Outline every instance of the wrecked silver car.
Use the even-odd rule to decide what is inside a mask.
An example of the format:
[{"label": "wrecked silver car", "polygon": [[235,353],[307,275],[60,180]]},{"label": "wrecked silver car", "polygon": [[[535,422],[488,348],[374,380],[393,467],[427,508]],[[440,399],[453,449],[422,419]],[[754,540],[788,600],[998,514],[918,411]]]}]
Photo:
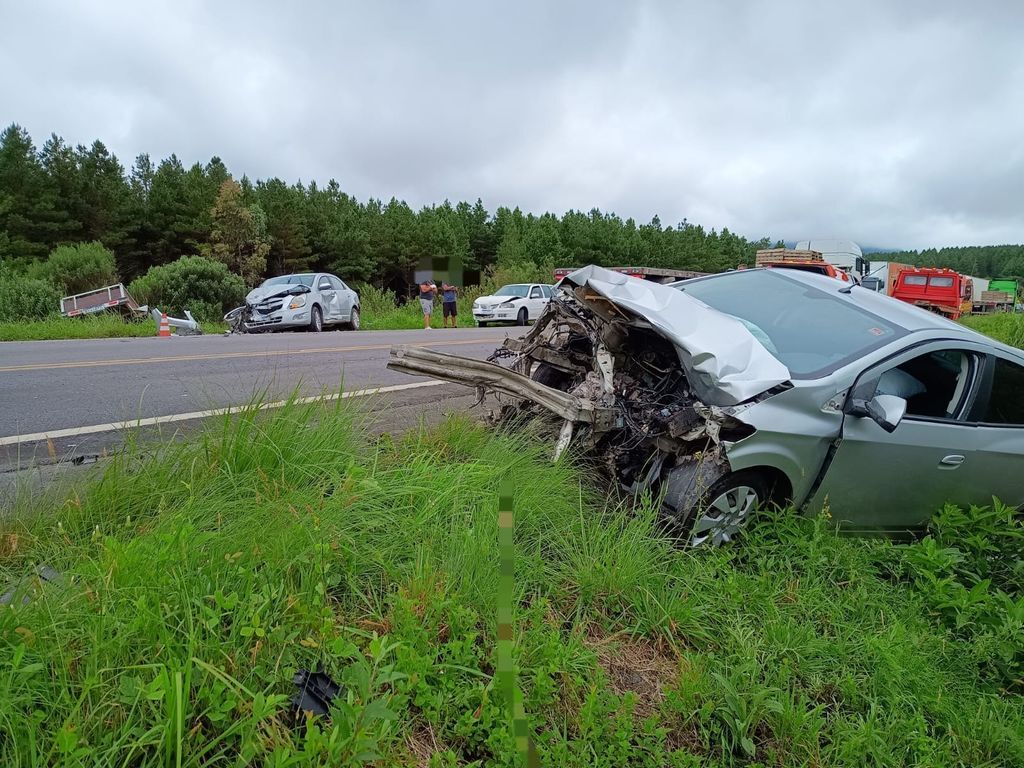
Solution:
[{"label": "wrecked silver car", "polygon": [[352,330],[360,329],[360,306],[358,294],[334,275],[319,273],[301,273],[277,276],[266,280],[247,294],[244,305],[231,310],[223,318],[231,333],[249,333],[290,329],[318,332],[331,325]]},{"label": "wrecked silver car", "polygon": [[389,368],[473,386],[492,404],[491,418],[504,424],[527,418],[550,422],[555,457],[573,444],[595,456],[617,486],[634,493],[648,491],[661,498],[666,521],[691,544],[722,543],[734,537],[758,505],[789,504],[807,515],[827,509],[835,521],[851,528],[896,532],[920,527],[947,501],[962,505],[990,503],[993,495],[1012,505],[1024,504],[1024,484],[1018,478],[1024,452],[1024,354],[943,318],[870,291],[811,274],[782,269],[737,271],[664,286],[590,265],[565,277],[546,311],[523,338],[508,338],[487,362],[411,347],[393,348]]}]

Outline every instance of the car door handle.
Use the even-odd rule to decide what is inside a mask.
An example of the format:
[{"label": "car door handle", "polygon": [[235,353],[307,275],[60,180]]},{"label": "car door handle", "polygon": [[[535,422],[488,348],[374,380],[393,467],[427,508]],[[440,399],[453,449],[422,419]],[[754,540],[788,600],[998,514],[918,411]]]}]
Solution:
[{"label": "car door handle", "polygon": [[966,456],[958,454],[952,454],[944,457],[939,461],[939,469],[955,469],[962,465],[965,461]]}]

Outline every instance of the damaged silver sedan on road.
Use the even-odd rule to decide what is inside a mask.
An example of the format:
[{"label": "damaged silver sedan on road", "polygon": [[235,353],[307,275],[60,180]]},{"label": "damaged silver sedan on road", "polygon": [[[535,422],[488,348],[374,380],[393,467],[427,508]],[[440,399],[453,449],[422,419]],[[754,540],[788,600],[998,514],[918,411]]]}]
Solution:
[{"label": "damaged silver sedan on road", "polygon": [[632,493],[648,491],[661,498],[664,517],[691,545],[731,540],[758,506],[775,503],[812,515],[827,507],[834,520],[848,528],[896,532],[921,527],[946,501],[962,505],[991,503],[993,495],[1012,506],[1024,503],[1024,354],[945,319],[856,286],[837,286],[834,280],[791,270],[743,270],[662,286],[591,265],[566,276],[544,314],[525,337],[507,339],[488,362],[412,347],[393,348],[389,368],[473,386],[492,404],[491,419],[508,425],[526,417],[550,423],[555,457],[572,444],[591,453],[616,485]]}]

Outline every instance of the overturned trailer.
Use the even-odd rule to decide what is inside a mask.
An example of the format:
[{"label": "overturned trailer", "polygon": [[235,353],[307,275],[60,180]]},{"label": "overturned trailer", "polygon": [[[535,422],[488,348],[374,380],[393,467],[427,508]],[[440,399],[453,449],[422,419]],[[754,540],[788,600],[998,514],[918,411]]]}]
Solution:
[{"label": "overturned trailer", "polygon": [[666,518],[694,543],[729,541],[756,504],[771,500],[772,488],[756,484],[716,497],[716,483],[731,471],[724,446],[751,434],[755,430],[736,417],[734,406],[778,392],[790,378],[788,369],[772,356],[743,321],[715,311],[681,291],[591,265],[565,276],[548,308],[523,338],[508,338],[486,362],[410,346],[393,347],[388,368],[472,386],[490,406],[490,419],[503,424],[530,417],[549,424],[556,458],[572,443],[598,457],[615,483],[631,493],[661,493]]}]

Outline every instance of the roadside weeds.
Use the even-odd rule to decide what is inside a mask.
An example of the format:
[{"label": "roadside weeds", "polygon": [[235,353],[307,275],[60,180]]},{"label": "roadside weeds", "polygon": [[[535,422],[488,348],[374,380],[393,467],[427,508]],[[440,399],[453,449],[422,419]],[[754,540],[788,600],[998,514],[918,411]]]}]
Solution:
[{"label": "roadside weeds", "polygon": [[[602,495],[569,456],[555,465],[528,437],[495,435],[461,417],[401,435],[368,436],[351,406],[305,402],[213,420],[194,441],[117,455],[100,478],[65,498],[18,500],[0,528],[0,573],[7,584],[43,562],[64,575],[64,583],[42,585],[30,602],[0,611],[0,759],[4,763],[355,765],[516,765],[509,715],[494,688],[497,569],[497,488],[508,477],[516,489],[515,656],[531,729],[545,765],[1012,765],[1024,762],[1024,705],[1014,684],[1013,625],[994,627],[974,599],[936,609],[950,592],[932,584],[969,586],[974,562],[1008,562],[1020,523],[1000,512],[948,514],[935,538],[909,546],[835,537],[827,522],[769,513],[740,546],[683,552],[658,535],[651,506],[631,507]],[[286,718],[293,672],[320,666],[348,691],[330,719],[293,729]],[[1012,567],[989,572],[988,600],[998,586],[1015,601]],[[957,531],[980,530],[988,543],[960,550]]]}]

